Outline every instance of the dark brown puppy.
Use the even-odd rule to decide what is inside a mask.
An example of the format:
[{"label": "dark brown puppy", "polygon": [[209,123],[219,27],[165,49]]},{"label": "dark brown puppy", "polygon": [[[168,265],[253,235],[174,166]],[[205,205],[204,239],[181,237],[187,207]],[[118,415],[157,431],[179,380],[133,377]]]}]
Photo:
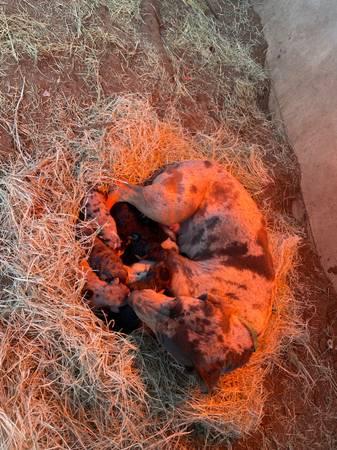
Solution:
[{"label": "dark brown puppy", "polygon": [[124,202],[121,202],[114,205],[110,212],[116,223],[117,232],[121,240],[121,245],[123,252],[121,258],[124,264],[130,265],[142,259],[160,260],[162,257],[162,250],[161,243],[167,239],[167,235],[159,224],[146,217],[132,205]]}]

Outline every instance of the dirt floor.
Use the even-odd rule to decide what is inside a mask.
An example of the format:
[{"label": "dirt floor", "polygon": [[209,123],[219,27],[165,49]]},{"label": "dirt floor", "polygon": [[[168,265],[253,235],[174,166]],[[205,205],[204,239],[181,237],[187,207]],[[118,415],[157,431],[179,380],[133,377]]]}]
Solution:
[{"label": "dirt floor", "polygon": [[310,290],[299,290],[298,294],[307,305],[305,312],[308,330],[308,342],[293,346],[284,357],[284,365],[275,368],[265,385],[269,395],[269,399],[265,406],[265,414],[260,428],[252,435],[233,447],[237,449],[258,449],[263,448],[274,449],[332,449],[336,448],[337,428],[335,411],[336,407],[336,372],[337,368],[336,349],[337,312],[336,295],[319,265],[319,259],[312,249],[311,245],[308,240],[301,249],[301,259],[300,272],[302,280]]},{"label": "dirt floor", "polygon": [[[288,347],[280,365],[275,366],[264,387],[268,396],[261,425],[250,435],[224,446],[199,443],[197,438],[189,443],[190,448],[281,449],[337,449],[337,297],[321,268],[309,238],[310,232],[305,214],[295,207],[302,202],[299,187],[300,174],[293,154],[271,122],[268,108],[269,83],[262,70],[266,48],[258,18],[244,1],[211,0],[205,1],[161,0],[125,1],[87,1],[7,0],[0,2],[0,153],[3,163],[20,152],[29,153],[43,147],[51,130],[65,129],[70,141],[76,136],[86,137],[87,130],[79,127],[73,106],[84,109],[110,96],[126,94],[146,94],[161,117],[168,116],[171,104],[179,114],[179,120],[189,133],[213,133],[223,120],[231,127],[234,136],[265,149],[264,158],[273,172],[276,181],[269,186],[268,197],[276,210],[290,217],[303,233],[298,270],[298,289],[296,294],[303,307],[307,332],[304,338]],[[184,40],[184,34],[177,34],[176,28],[191,11],[204,16],[220,35],[231,41],[235,38],[249,54],[254,62],[233,64],[242,54],[229,55],[224,63],[219,40],[201,36],[202,29],[185,27],[184,32],[191,33],[195,48],[189,48]],[[97,128],[105,125],[97,122]]]}]

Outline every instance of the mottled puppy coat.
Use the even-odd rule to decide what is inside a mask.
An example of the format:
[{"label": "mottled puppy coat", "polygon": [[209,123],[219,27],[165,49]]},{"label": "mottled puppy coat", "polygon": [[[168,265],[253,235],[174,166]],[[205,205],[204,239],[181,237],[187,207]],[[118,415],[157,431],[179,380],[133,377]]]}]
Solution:
[{"label": "mottled puppy coat", "polygon": [[113,282],[117,279],[122,283],[126,283],[128,277],[128,273],[119,256],[116,252],[109,247],[102,241],[96,237],[94,241],[94,244],[89,256],[88,261],[91,268],[96,272],[100,279],[109,283]]},{"label": "mottled puppy coat", "polygon": [[106,308],[117,314],[121,308],[127,304],[127,297],[129,293],[129,289],[124,284],[120,283],[118,278],[109,283],[106,281],[101,279],[92,269],[87,261],[83,259],[82,264],[82,268],[86,273],[86,280],[85,289],[87,292],[87,299],[91,307],[95,309]]},{"label": "mottled puppy coat", "polygon": [[[268,240],[263,218],[255,203],[242,185],[219,164],[209,161],[185,161],[168,167],[147,186],[138,186],[123,184],[109,194],[108,207],[119,201],[129,202],[149,218],[167,226],[180,225],[177,237],[180,253],[169,251],[165,259],[171,275],[171,289],[174,299],[150,290],[136,291],[132,293],[129,300],[139,317],[150,326],[167,349],[178,361],[192,360],[192,365],[210,389],[215,385],[221,372],[234,369],[245,363],[255,348],[256,338],[264,332],[270,315],[274,273],[273,264],[268,245]],[[167,311],[175,301],[180,312],[175,319]],[[213,343],[214,335],[221,336],[218,346]]]},{"label": "mottled puppy coat", "polygon": [[[84,205],[85,213],[84,219],[88,221],[92,221],[91,227],[93,231],[98,225],[100,232],[100,237],[104,242],[107,245],[112,249],[116,249],[120,247],[121,241],[117,232],[117,228],[116,223],[110,213],[111,208],[107,206],[105,194],[97,190],[93,190],[89,192]],[[87,228],[91,228],[89,224]]]}]

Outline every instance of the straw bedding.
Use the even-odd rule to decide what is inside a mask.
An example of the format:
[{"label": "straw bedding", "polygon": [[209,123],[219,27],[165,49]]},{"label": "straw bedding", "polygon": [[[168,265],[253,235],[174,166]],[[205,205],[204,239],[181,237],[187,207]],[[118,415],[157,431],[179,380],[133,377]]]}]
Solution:
[{"label": "straw bedding", "polygon": [[[17,449],[48,448],[104,449],[149,448],[193,448],[193,436],[198,435],[205,446],[210,441],[226,442],[255,428],[262,417],[265,398],[263,382],[290,343],[302,333],[303,327],[292,289],[296,282],[296,251],[299,240],[298,232],[269,205],[267,188],[273,181],[272,171],[263,161],[263,151],[259,147],[242,142],[224,127],[211,136],[199,135],[192,137],[186,133],[172,115],[160,120],[145,98],[131,96],[108,99],[81,116],[83,133],[75,137],[57,132],[47,135],[47,144],[28,156],[23,153],[3,168],[0,181],[1,256],[0,269],[6,287],[1,294],[0,341],[0,439],[3,448]],[[85,237],[80,241],[75,240],[75,227],[82,198],[92,184],[108,182],[115,178],[140,183],[165,164],[180,160],[207,157],[220,161],[247,187],[263,209],[269,225],[277,276],[272,318],[266,334],[248,365],[222,378],[217,390],[211,395],[201,394],[197,385],[170,356],[159,347],[152,337],[139,330],[128,336],[113,332],[91,312],[81,297],[84,278],[78,263],[90,250],[94,236]]]}]

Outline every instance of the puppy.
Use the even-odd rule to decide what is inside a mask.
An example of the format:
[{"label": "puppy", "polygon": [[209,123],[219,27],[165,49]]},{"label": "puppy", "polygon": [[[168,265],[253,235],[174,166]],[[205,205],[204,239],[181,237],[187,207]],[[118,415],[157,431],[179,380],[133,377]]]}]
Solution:
[{"label": "puppy", "polygon": [[127,297],[129,293],[129,289],[117,279],[109,283],[99,278],[97,274],[92,269],[87,261],[83,260],[81,264],[82,269],[86,274],[86,280],[85,289],[87,292],[86,296],[90,306],[95,309],[99,309],[103,308],[108,309],[115,313],[119,312],[120,308],[127,304]]},{"label": "puppy", "polygon": [[[128,280],[128,272],[119,255],[120,251],[113,250],[111,247],[119,247],[120,243],[119,236],[115,234],[117,231],[116,224],[106,207],[106,198],[100,191],[92,191],[86,199],[85,206],[81,219],[81,227],[78,227],[78,234],[81,238],[84,232],[88,236],[92,234],[94,230],[93,221],[101,227],[100,236],[104,239],[106,243],[98,237],[95,238],[93,247],[89,256],[88,261],[83,260],[81,265],[86,274],[86,281],[84,289],[85,297],[89,305],[98,317],[107,321],[113,330],[129,333],[140,326],[140,321],[132,309],[126,302],[129,290],[126,284]],[[84,219],[88,219],[92,222],[83,222]]]},{"label": "puppy", "polygon": [[[197,299],[209,293],[217,301],[212,303],[212,313],[208,319],[212,321],[216,315],[222,316],[223,328],[224,340],[222,346],[217,347],[217,356],[221,369],[214,372],[212,365],[205,355],[201,359],[203,367],[196,370],[210,389],[216,384],[221,372],[241,366],[255,349],[256,340],[264,331],[270,317],[274,274],[273,263],[269,249],[267,235],[263,218],[255,203],[241,184],[219,164],[209,161],[185,161],[168,167],[147,186],[139,186],[124,184],[110,192],[107,202],[107,208],[120,201],[125,201],[133,205],[146,216],[163,225],[173,227],[177,230],[177,241],[181,255],[169,249],[165,261],[170,272],[171,282],[170,289],[174,298],[188,298]],[[131,295],[129,300],[138,316],[148,325],[156,329],[164,318],[157,307],[158,297],[154,291],[145,290]],[[187,332],[184,337],[180,337],[173,340],[180,349],[186,346],[200,352],[202,347],[206,353],[207,347],[198,346],[197,337]],[[162,308],[173,299],[162,295],[160,300]],[[165,347],[173,354],[172,345],[162,338]],[[188,329],[188,315],[184,314],[184,327]],[[220,356],[227,355],[226,359]]]},{"label": "puppy", "polygon": [[106,199],[104,194],[98,190],[92,190],[87,197],[84,204],[84,212],[85,210],[84,219],[87,221],[91,221],[91,227],[88,222],[87,229],[93,232],[96,227],[98,226],[100,238],[109,247],[114,250],[120,248],[121,242],[117,232],[116,222],[110,214],[110,209],[107,205]]},{"label": "puppy", "polygon": [[85,297],[89,305],[98,317],[102,320],[106,321],[113,330],[126,333],[130,333],[141,325],[140,321],[130,305],[127,302],[127,298],[130,291],[125,285],[118,282],[113,281],[109,283],[99,278],[97,274],[92,269],[87,261],[83,260],[81,265],[86,274]]},{"label": "puppy", "polygon": [[112,207],[111,214],[116,223],[117,232],[121,240],[122,244],[123,253],[121,257],[123,262],[128,265],[144,259],[153,259],[160,258],[161,247],[161,243],[167,239],[167,235],[159,224],[154,222],[150,219],[145,217],[133,206],[126,203],[120,202]]},{"label": "puppy", "polygon": [[90,253],[88,260],[90,267],[96,272],[100,279],[109,283],[114,281],[117,279],[122,283],[126,283],[128,276],[128,272],[117,253],[111,249],[99,238],[95,238],[93,247]]},{"label": "puppy", "polygon": [[[147,283],[153,288],[163,289],[168,283],[163,281],[161,266],[157,266],[150,274],[149,269],[153,263],[144,265],[144,261],[138,262],[131,267],[125,266],[123,262],[130,264],[148,255],[155,259],[160,259],[163,249],[160,244],[163,240],[166,247],[171,245],[167,242],[167,235],[158,224],[145,217],[131,205],[124,203],[118,203],[112,210],[113,219],[109,213],[104,194],[98,191],[91,191],[85,201],[77,232],[79,237],[89,236],[94,232],[95,224],[99,226],[101,239],[96,237],[87,262],[83,260],[82,265],[86,272],[85,296],[90,306],[101,319],[110,321],[114,330],[128,333],[139,327],[140,321],[126,301],[129,290],[126,286],[127,283],[132,290],[134,282],[138,287],[145,277]],[[85,218],[91,220],[83,222]]]}]

